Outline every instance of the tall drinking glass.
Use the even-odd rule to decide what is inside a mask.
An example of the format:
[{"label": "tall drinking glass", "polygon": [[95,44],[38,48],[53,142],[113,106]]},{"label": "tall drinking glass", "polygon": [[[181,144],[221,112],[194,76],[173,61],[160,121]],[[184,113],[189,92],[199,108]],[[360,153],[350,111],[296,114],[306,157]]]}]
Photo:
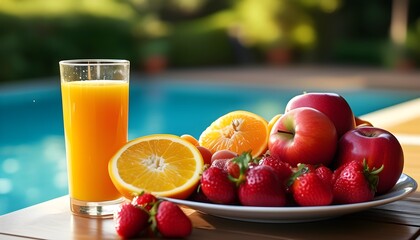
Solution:
[{"label": "tall drinking glass", "polygon": [[74,214],[89,217],[101,217],[112,216],[115,207],[124,200],[111,181],[108,171],[108,162],[115,152],[127,142],[128,126],[129,78],[129,60],[111,60],[93,59],[91,60],[65,60],[59,62],[60,70],[63,113],[69,188],[70,208]]}]

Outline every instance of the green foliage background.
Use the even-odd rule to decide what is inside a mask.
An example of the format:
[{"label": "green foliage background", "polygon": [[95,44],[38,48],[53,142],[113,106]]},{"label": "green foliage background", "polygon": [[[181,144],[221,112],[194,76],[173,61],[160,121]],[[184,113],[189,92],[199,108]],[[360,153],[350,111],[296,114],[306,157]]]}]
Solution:
[{"label": "green foliage background", "polygon": [[406,43],[402,48],[396,49],[389,40],[389,27],[391,16],[392,1],[298,0],[149,0],[0,0],[0,82],[49,76],[58,74],[58,61],[64,59],[87,58],[122,58],[130,60],[134,71],[143,71],[145,62],[152,56],[163,56],[172,68],[219,66],[247,64],[266,64],[266,54],[273,49],[284,49],[292,53],[292,62],[299,63],[359,64],[390,67],[400,57],[408,58],[418,66],[420,61],[420,7],[418,1],[410,1],[407,38]]}]

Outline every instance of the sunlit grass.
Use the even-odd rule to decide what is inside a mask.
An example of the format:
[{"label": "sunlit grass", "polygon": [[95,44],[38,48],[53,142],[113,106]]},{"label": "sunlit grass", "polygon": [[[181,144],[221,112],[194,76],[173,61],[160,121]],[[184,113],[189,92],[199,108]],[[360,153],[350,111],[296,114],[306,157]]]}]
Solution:
[{"label": "sunlit grass", "polygon": [[0,11],[1,12],[22,17],[30,17],[37,16],[50,17],[72,14],[87,14],[95,16],[101,16],[122,19],[129,19],[135,16],[134,10],[127,4],[112,0],[1,0]]}]

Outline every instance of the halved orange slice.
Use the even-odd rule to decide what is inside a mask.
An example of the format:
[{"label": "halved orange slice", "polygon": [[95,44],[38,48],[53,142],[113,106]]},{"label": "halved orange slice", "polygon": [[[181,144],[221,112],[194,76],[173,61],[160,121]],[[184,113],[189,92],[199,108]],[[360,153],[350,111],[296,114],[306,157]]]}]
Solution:
[{"label": "halved orange slice", "polygon": [[186,140],[174,135],[166,134],[156,134],[138,138],[129,142],[120,149],[111,159],[108,166],[110,176],[114,184],[121,194],[129,199],[142,192],[149,192],[157,196],[185,199],[197,188],[203,168],[203,159],[198,149],[191,143]]},{"label": "halved orange slice", "polygon": [[240,154],[246,151],[251,151],[252,156],[255,157],[259,156],[264,153],[267,149],[268,138],[269,134],[268,129],[268,124],[266,120],[257,114],[251,112],[239,110],[228,113],[222,116],[215,121],[204,131],[202,133],[199,138],[199,145],[207,148],[214,153],[215,151],[227,149]]}]

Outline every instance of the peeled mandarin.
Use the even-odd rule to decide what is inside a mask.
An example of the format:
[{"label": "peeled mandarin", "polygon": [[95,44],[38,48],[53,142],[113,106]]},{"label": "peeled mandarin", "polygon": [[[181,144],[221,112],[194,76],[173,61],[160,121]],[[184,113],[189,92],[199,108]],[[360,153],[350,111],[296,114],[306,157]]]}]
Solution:
[{"label": "peeled mandarin", "polygon": [[250,151],[253,157],[259,156],[265,152],[267,148],[268,138],[269,134],[268,129],[268,124],[266,120],[260,116],[254,113],[246,111],[238,110],[226,114],[220,117],[216,120],[205,130],[204,130],[200,136],[199,141],[200,146],[204,146],[214,153],[220,150],[229,150],[241,155],[243,152]]}]

